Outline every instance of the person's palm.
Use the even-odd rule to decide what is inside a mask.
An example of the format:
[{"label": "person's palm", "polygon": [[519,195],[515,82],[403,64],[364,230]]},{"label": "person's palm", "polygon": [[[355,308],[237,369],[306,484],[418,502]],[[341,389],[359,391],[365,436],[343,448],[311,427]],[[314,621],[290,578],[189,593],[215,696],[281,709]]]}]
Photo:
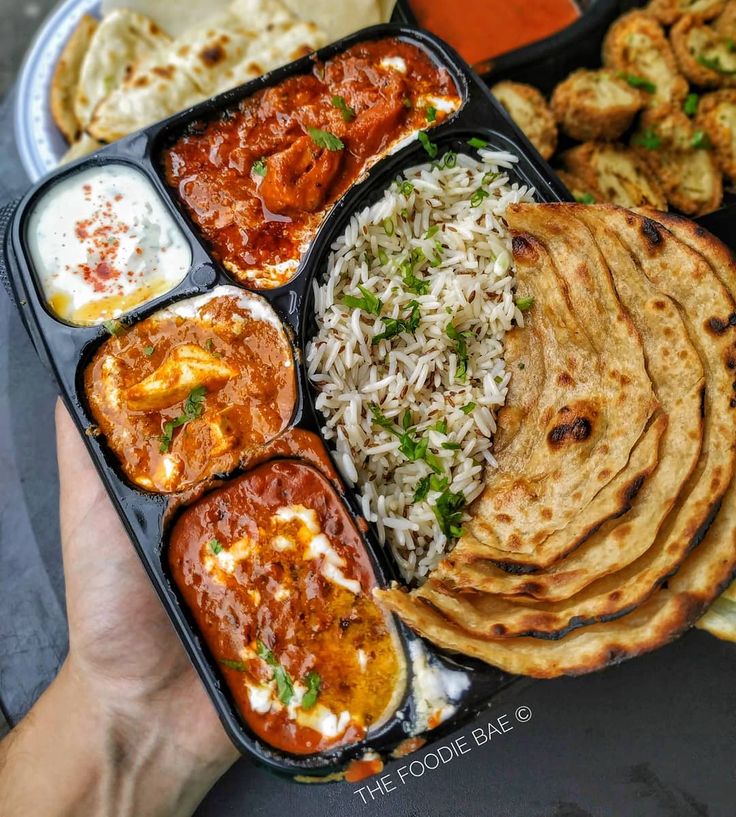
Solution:
[{"label": "person's palm", "polygon": [[57,439],[60,479],[60,512],[70,638],[70,655],[76,670],[100,704],[135,725],[140,718],[152,728],[165,729],[173,746],[206,758],[235,756],[235,752],[217,718],[213,708],[153,590],[131,542],[124,529],[66,410],[59,402],[56,413]]}]

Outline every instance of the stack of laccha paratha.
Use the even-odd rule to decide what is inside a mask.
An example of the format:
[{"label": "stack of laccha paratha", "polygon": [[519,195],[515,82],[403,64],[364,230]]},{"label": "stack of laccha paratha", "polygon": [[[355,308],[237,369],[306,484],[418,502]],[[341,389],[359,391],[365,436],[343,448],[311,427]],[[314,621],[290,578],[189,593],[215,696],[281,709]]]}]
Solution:
[{"label": "stack of laccha paratha", "polygon": [[693,624],[729,582],[736,567],[736,313],[736,264],[725,246],[690,221],[662,214],[637,214],[614,206],[518,205],[508,209],[520,295],[535,298],[524,327],[516,327],[507,338],[506,361],[513,376],[506,407],[499,414],[495,453],[499,467],[489,472],[485,491],[471,509],[472,518],[456,548],[421,588],[409,593],[395,587],[377,596],[413,628],[445,649],[468,654],[511,672],[543,677],[588,672],[661,646]]}]

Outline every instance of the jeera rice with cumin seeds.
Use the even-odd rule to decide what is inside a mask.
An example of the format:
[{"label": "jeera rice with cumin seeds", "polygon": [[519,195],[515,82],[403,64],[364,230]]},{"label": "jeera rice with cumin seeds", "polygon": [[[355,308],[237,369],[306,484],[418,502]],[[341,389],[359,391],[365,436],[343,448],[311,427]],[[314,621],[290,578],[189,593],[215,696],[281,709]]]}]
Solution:
[{"label": "jeera rice with cumin seeds", "polygon": [[509,379],[503,359],[503,337],[515,322],[522,325],[526,303],[515,303],[510,236],[502,218],[509,203],[533,200],[533,190],[510,181],[507,172],[517,160],[512,154],[481,149],[476,157],[450,151],[436,161],[406,170],[374,205],[353,216],[345,232],[333,245],[325,280],[313,283],[318,331],[307,349],[308,375],[319,392],[315,404],[325,418],[323,433],[334,449],[342,476],[359,491],[364,517],[375,524],[382,543],[388,542],[407,581],[422,581],[460,534],[467,505],[482,492],[485,466],[495,466],[492,449],[496,410],[504,403]]}]

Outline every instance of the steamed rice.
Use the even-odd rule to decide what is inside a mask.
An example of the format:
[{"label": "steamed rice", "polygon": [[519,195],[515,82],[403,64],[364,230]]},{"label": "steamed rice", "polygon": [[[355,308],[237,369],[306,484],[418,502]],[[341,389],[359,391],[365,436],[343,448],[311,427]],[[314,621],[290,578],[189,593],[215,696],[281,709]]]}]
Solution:
[{"label": "steamed rice", "polygon": [[[505,369],[502,343],[505,332],[524,319],[514,302],[510,238],[502,217],[509,203],[532,200],[533,190],[510,181],[506,172],[517,160],[512,154],[480,150],[480,159],[462,154],[407,170],[376,204],[353,216],[343,235],[333,245],[325,280],[314,284],[318,331],[307,350],[308,375],[319,391],[316,404],[325,418],[323,436],[333,444],[342,476],[360,492],[364,517],[375,524],[380,540],[390,546],[407,581],[424,578],[454,541],[442,529],[434,509],[444,493],[463,494],[468,504],[482,492],[485,466],[495,466],[492,449],[496,409],[504,403],[509,377]],[[383,319],[405,319],[419,315],[417,329],[372,343],[391,324]],[[405,424],[413,442],[427,439],[427,455],[412,461],[399,449]],[[414,497],[425,492],[429,476],[441,471],[449,485],[434,484],[422,499]],[[346,296],[364,299],[366,291],[371,297],[364,308],[352,308],[344,303]],[[406,283],[405,274],[413,250],[416,263],[412,272],[421,282]],[[467,348],[467,372],[463,378],[463,350],[461,336]],[[379,316],[374,299],[383,301]],[[376,417],[391,428],[376,424]]]}]

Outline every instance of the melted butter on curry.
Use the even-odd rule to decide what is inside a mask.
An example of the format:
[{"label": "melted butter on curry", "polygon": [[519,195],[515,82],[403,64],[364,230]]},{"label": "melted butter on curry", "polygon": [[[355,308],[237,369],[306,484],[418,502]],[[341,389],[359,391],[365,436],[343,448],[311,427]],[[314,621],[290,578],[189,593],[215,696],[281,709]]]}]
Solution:
[{"label": "melted butter on curry", "polygon": [[257,297],[234,287],[221,287],[210,293],[174,304],[103,342],[85,372],[85,393],[93,416],[128,480],[148,490],[168,493],[180,491],[218,474],[230,472],[239,465],[245,465],[289,424],[296,400],[296,380],[290,343],[281,323],[269,305]]},{"label": "melted butter on curry", "polygon": [[461,100],[451,75],[415,45],[392,38],[358,44],[323,64],[317,62],[311,74],[290,78],[249,98],[214,122],[197,124],[162,155],[166,178],[224,266],[240,280],[265,289],[282,285],[294,276],[301,257],[332,205],[376,162],[412,134],[442,122],[460,106]]},{"label": "melted butter on curry", "polygon": [[283,459],[263,465],[206,497],[185,512],[172,531],[169,559],[173,575],[244,716],[254,731],[274,746],[291,752],[306,754],[358,741],[393,712],[403,691],[404,669],[396,634],[370,595],[375,581],[361,539],[329,482],[310,466]]}]

